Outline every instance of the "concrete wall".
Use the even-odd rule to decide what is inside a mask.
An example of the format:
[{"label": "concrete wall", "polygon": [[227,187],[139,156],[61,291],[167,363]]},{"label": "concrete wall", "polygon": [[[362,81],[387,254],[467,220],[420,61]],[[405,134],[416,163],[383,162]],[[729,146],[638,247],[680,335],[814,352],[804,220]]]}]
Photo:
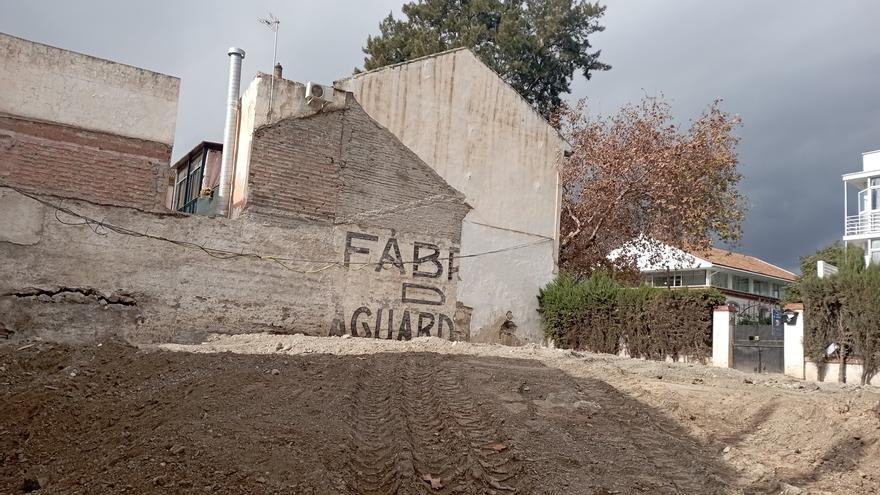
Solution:
[{"label": "concrete wall", "polygon": [[804,313],[803,306],[799,304],[799,308],[786,307],[797,315],[793,324],[788,323],[784,325],[784,374],[796,378],[805,379],[805,356],[803,338],[804,340]]},{"label": "concrete wall", "polygon": [[722,306],[714,310],[713,315],[712,346],[712,365],[717,367],[728,368],[732,366],[732,315],[728,306]]},{"label": "concrete wall", "polygon": [[[365,322],[374,337],[377,317],[381,324],[380,338],[387,338],[390,318],[393,338],[398,338],[404,318],[413,337],[418,333],[419,323],[433,335],[440,333],[445,338],[452,336],[457,279],[445,276],[450,272],[448,253],[459,248],[451,239],[378,227],[370,225],[279,222],[265,215],[245,215],[237,219],[140,212],[129,208],[101,206],[69,199],[64,206],[91,217],[149,235],[191,242],[187,247],[147,238],[122,235],[99,228],[99,235],[86,225],[68,226],[58,221],[54,207],[58,198],[49,198],[49,206],[0,187],[0,325],[22,335],[37,335],[51,339],[84,341],[115,333],[136,342],[195,341],[210,332],[235,333],[271,331],[322,335],[348,333],[366,336]],[[436,264],[429,260],[419,267],[406,265],[400,270],[393,262],[398,249],[407,260],[417,244],[438,246],[438,278],[423,278],[417,271],[433,273]],[[209,256],[196,246],[285,258],[280,260],[239,257],[225,259]],[[386,250],[392,254],[383,267],[363,263],[379,261]],[[61,220],[76,223],[77,219],[61,214]],[[424,256],[433,251],[422,249]]]},{"label": "concrete wall", "polygon": [[880,171],[880,150],[863,153],[863,171]]},{"label": "concrete wall", "polygon": [[179,87],[179,79],[150,71],[33,42],[0,33],[0,109],[0,113],[19,116],[35,120],[57,123],[79,128],[172,145],[174,137]]},{"label": "concrete wall", "polygon": [[553,128],[511,88],[467,50],[458,50],[358,75],[335,83],[338,88],[351,91],[370,116],[386,127],[453,186],[464,194],[473,209],[466,219],[462,246],[463,254],[482,252],[489,247],[503,248],[526,243],[541,243],[533,248],[508,252],[474,261],[462,275],[458,298],[473,309],[472,327],[477,335],[495,331],[494,325],[510,310],[519,335],[523,340],[537,341],[542,338],[536,296],[539,288],[551,280],[555,273],[559,222],[559,186],[557,165],[564,149],[564,143]]},{"label": "concrete wall", "polygon": [[168,76],[0,34],[0,184],[41,191],[64,197],[84,199],[93,202],[129,206],[149,210],[164,210],[172,173],[168,168],[174,136],[179,80]]},{"label": "concrete wall", "polygon": [[[810,381],[823,382],[830,382],[834,383],[838,382],[839,363],[835,362],[822,363],[820,367],[815,361],[805,361],[805,379]],[[848,384],[859,384],[863,368],[860,363],[850,363],[846,364],[846,379]],[[867,384],[880,387],[880,379],[876,375],[868,380]]]},{"label": "concrete wall", "polygon": [[[247,180],[241,212],[233,219],[167,213],[163,214],[70,200],[63,205],[86,216],[155,237],[123,235],[101,226],[65,225],[82,221],[64,214],[56,218],[56,198],[50,197],[45,204],[9,189],[0,189],[0,323],[13,331],[74,340],[115,332],[135,341],[196,340],[208,332],[235,333],[261,331],[296,332],[318,335],[349,333],[360,337],[407,338],[421,334],[461,338],[469,333],[466,323],[455,329],[458,276],[463,270],[455,256],[460,250],[462,219],[470,209],[463,197],[394,136],[368,117],[349,94],[340,93],[340,104],[264,119],[255,113],[252,122],[263,123],[249,132],[248,161],[240,171]],[[206,253],[202,248],[226,251]]]}]

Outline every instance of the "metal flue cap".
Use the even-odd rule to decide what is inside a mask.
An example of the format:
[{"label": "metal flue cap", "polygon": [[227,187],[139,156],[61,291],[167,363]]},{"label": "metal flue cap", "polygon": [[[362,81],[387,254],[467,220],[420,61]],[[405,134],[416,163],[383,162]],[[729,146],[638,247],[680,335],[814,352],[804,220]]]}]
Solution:
[{"label": "metal flue cap", "polygon": [[238,55],[243,59],[245,56],[245,52],[243,49],[235,47],[230,47],[228,50],[228,55]]}]

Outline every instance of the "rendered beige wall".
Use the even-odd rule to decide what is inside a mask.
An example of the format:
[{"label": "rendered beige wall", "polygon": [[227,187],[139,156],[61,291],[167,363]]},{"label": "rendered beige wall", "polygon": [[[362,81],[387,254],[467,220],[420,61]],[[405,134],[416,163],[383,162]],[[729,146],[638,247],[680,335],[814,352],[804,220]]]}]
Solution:
[{"label": "rendered beige wall", "polygon": [[0,33],[0,112],[36,120],[58,123],[80,128],[162,143],[171,146],[174,139],[179,87],[179,79],[170,76],[37,43]]},{"label": "rendered beige wall", "polygon": [[532,247],[464,261],[458,297],[463,304],[473,307],[472,328],[476,336],[492,330],[492,326],[509,311],[513,313],[520,337],[530,341],[540,341],[542,336],[536,298],[539,289],[555,275],[559,219],[559,187],[557,166],[564,150],[564,143],[555,130],[511,88],[466,49],[451,52],[361,74],[336,82],[338,88],[352,91],[367,113],[396,135],[451,185],[466,195],[467,202],[474,208],[464,221],[462,246],[463,255],[527,244],[537,244]]}]

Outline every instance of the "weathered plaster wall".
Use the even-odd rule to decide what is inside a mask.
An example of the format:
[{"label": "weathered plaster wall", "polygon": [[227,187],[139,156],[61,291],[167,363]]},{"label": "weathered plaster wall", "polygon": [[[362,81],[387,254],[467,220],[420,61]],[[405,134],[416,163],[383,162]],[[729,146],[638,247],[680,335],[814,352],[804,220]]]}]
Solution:
[{"label": "weathered plaster wall", "polygon": [[507,247],[506,242],[541,243],[533,248],[506,252],[489,262],[490,257],[483,258],[463,274],[458,297],[465,304],[474,308],[472,327],[488,333],[496,321],[510,311],[522,337],[532,341],[541,340],[541,332],[536,297],[538,289],[554,277],[558,238],[559,210],[559,188],[557,166],[565,145],[558,133],[511,88],[466,49],[451,52],[354,76],[336,83],[338,88],[351,91],[370,116],[386,127],[453,186],[464,194],[473,209],[467,217],[462,248],[464,254],[481,251],[487,246]]},{"label": "weathered plaster wall", "polygon": [[35,120],[58,123],[80,128],[165,144],[170,147],[174,137],[179,87],[178,78],[65,50],[0,33],[0,114],[15,115]]},{"label": "weathered plaster wall", "polygon": [[[316,335],[346,332],[365,336],[367,328],[374,337],[377,317],[381,323],[380,338],[387,338],[390,318],[393,338],[400,336],[402,320],[409,319],[409,332],[415,337],[420,325],[436,336],[442,323],[442,336],[449,339],[455,310],[456,277],[449,277],[448,252],[459,247],[451,239],[366,225],[281,221],[269,216],[247,214],[237,219],[152,213],[69,200],[64,205],[84,215],[155,236],[188,241],[198,246],[287,258],[277,261],[240,257],[225,259],[213,258],[196,247],[184,247],[153,239],[122,235],[98,228],[98,234],[85,225],[69,226],[58,221],[54,207],[40,203],[5,188],[0,188],[0,323],[20,334],[35,334],[54,339],[85,340],[114,333],[139,342],[199,340],[208,332],[239,333],[261,331],[300,332]],[[418,243],[436,245],[440,253],[419,266],[394,266],[397,250],[409,261]],[[391,253],[384,267],[362,264],[381,260],[383,252]],[[76,223],[76,219],[59,213],[61,220]],[[440,271],[435,279],[418,275]],[[421,247],[422,256],[434,252]]]}]

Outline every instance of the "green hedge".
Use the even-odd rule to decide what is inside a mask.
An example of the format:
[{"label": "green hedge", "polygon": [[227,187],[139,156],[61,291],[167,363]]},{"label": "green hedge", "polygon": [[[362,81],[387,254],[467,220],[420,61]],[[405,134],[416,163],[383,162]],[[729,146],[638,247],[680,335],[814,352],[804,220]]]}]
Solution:
[{"label": "green hedge", "polygon": [[[863,364],[863,372],[860,381],[863,385],[880,370],[880,266],[872,265],[867,268],[860,266],[847,267],[834,276],[821,279],[814,276],[805,277],[799,285],[805,308],[805,329],[804,344],[806,354],[819,363],[825,362],[827,346],[832,343],[838,344],[842,351],[837,353],[837,358],[859,357]],[[841,372],[840,378],[846,379]]]},{"label": "green hedge", "polygon": [[661,360],[667,357],[677,360],[684,355],[704,361],[711,356],[712,310],[725,302],[724,296],[716,289],[698,290],[653,288],[645,286],[628,288],[616,282],[606,274],[597,273],[580,281],[571,275],[562,274],[538,292],[539,305],[545,336],[559,347],[615,354],[624,346],[631,356]]}]

